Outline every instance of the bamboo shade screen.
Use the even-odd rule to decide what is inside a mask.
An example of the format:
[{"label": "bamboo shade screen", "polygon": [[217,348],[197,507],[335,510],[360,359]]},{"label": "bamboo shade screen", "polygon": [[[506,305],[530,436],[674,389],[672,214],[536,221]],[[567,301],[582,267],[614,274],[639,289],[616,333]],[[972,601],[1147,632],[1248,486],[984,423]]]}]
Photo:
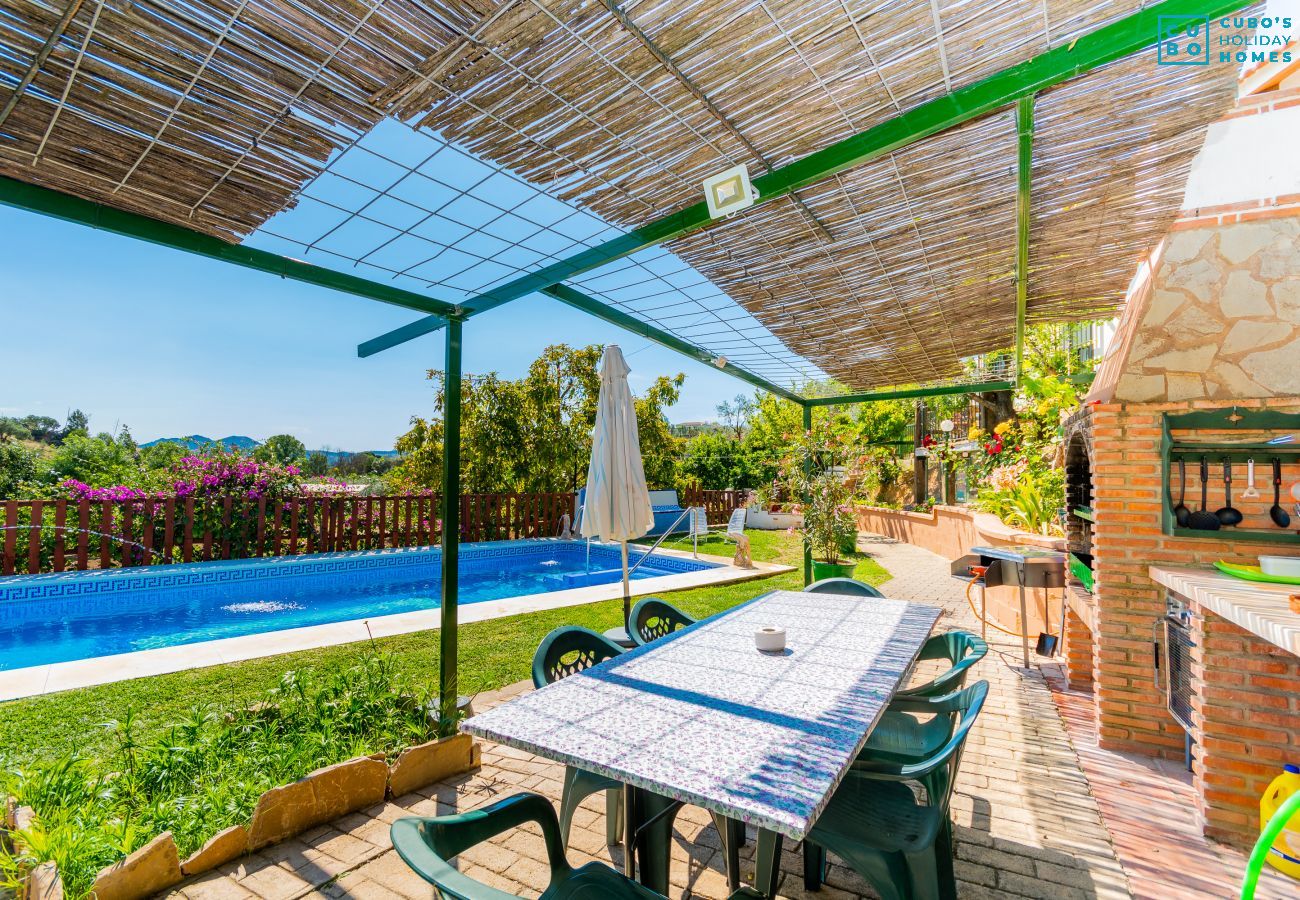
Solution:
[{"label": "bamboo shade screen", "polygon": [[[1099,0],[935,0],[931,3],[833,0],[590,0],[580,5],[550,0],[350,0],[0,0],[0,103],[24,80],[51,34],[54,48],[0,126],[0,172],[237,240],[311,195],[300,194],[391,115],[594,219],[591,234],[567,234],[571,246],[584,245],[697,201],[703,177],[741,161],[758,175],[1136,10],[1136,3]],[[670,275],[657,255],[632,260],[622,283],[591,273],[575,282],[649,320],[670,323],[777,373],[823,372],[856,389],[956,376],[966,356],[1008,345],[1014,321],[1015,129],[1010,113],[1000,112],[840,174],[667,246]],[[1235,66],[1159,67],[1142,53],[1040,95],[1035,141],[1029,313],[1032,320],[1092,319],[1117,307],[1136,261],[1165,232],[1205,126],[1226,111],[1233,97]],[[567,252],[558,244],[506,262],[484,250],[455,272],[436,266],[396,274],[468,296]],[[375,202],[334,210],[369,243],[379,227],[406,234]],[[344,264],[365,254],[334,233],[314,246]],[[735,302],[718,323],[722,295]]]}]

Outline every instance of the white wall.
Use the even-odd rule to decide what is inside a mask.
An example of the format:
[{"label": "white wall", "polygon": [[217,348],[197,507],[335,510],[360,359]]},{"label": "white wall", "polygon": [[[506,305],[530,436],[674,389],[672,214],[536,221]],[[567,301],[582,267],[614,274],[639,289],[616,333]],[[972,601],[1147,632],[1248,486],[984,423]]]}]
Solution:
[{"label": "white wall", "polygon": [[1204,147],[1192,165],[1183,205],[1184,210],[1276,197],[1280,195],[1300,193],[1300,106],[1257,115],[1245,116],[1215,123],[1209,127]]}]

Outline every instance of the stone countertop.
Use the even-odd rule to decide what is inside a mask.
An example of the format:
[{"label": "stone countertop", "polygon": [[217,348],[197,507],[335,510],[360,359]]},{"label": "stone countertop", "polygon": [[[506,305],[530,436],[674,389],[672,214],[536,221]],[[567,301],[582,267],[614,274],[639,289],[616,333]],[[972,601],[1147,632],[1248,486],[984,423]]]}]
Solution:
[{"label": "stone countertop", "polygon": [[1163,586],[1283,649],[1300,657],[1300,614],[1292,611],[1288,599],[1291,594],[1300,594],[1300,586],[1254,582],[1231,577],[1213,568],[1169,567],[1152,566],[1149,571],[1151,578]]}]

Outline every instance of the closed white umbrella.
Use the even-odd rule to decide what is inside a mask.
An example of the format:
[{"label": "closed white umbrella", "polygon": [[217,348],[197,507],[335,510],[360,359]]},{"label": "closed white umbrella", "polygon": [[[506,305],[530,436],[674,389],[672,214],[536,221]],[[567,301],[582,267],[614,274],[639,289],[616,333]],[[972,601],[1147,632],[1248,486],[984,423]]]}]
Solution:
[{"label": "closed white umbrella", "polygon": [[627,541],[642,536],[653,528],[654,516],[643,467],[634,401],[627,380],[629,369],[618,345],[607,345],[602,359],[601,384],[581,524],[582,535],[621,543],[625,624],[629,615],[630,597]]}]

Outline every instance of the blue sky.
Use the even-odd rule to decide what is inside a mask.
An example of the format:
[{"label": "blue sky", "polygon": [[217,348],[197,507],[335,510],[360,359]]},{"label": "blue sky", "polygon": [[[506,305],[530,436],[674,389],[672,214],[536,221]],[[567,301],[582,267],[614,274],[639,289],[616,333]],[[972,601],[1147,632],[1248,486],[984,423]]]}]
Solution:
[{"label": "blue sky", "polygon": [[[270,276],[33,214],[0,207],[2,292],[0,296],[0,414],[45,414],[61,419],[75,406],[92,415],[92,429],[106,430],[125,422],[139,441],[179,434],[246,434],[259,439],[284,430],[296,434],[310,447],[329,446],[352,450],[390,448],[413,414],[429,414],[433,395],[423,371],[443,365],[442,335],[429,336],[362,361],[355,356],[356,343],[416,318],[410,311]],[[517,377],[547,343],[618,343],[629,356],[634,391],[656,376],[684,371],[688,376],[682,401],[668,413],[674,421],[712,418],[715,404],[750,388],[742,382],[546,298],[529,297],[473,319],[465,328],[465,367],[467,372],[495,371]]]}]

